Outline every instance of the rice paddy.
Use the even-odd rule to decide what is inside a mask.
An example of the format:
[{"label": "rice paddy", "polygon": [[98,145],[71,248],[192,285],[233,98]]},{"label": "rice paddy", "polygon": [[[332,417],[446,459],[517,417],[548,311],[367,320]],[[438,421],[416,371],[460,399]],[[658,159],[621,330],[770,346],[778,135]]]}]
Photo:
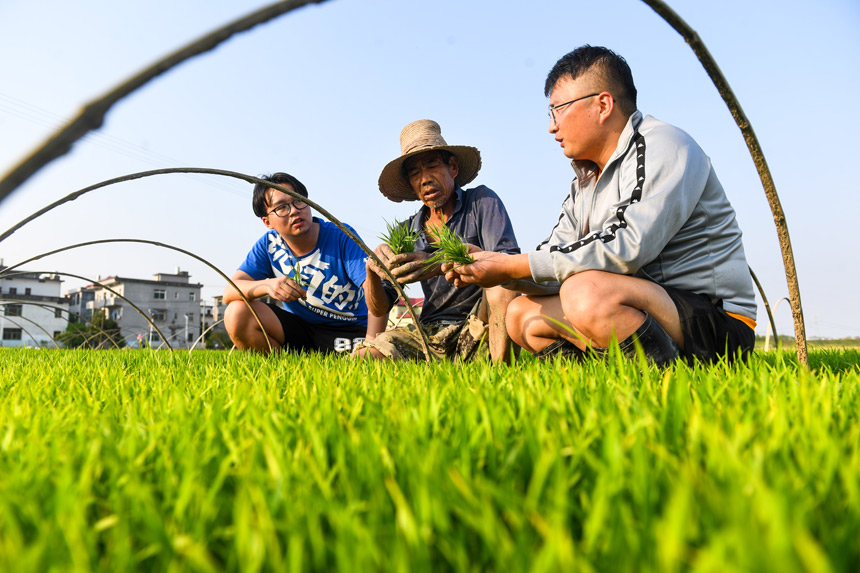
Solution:
[{"label": "rice paddy", "polygon": [[538,362],[526,357],[514,366],[361,362],[333,357],[287,355],[268,359],[249,354],[218,352],[27,350],[0,350],[0,570],[9,571],[435,570],[624,571],[857,571],[860,561],[860,352],[811,351],[811,371],[798,366],[791,352],[756,354],[748,365],[678,366],[662,371],[613,357],[606,363]]}]

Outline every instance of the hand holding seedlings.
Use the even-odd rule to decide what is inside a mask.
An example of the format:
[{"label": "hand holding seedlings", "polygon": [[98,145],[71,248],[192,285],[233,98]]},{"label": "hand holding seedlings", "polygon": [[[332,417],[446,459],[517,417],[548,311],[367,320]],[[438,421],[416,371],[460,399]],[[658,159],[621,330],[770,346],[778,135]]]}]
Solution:
[{"label": "hand holding seedlings", "polygon": [[433,227],[428,227],[427,233],[439,249],[431,257],[429,263],[436,264],[452,263],[456,265],[465,265],[476,262],[469,254],[469,246],[449,228],[445,224]]},{"label": "hand holding seedlings", "polygon": [[[427,279],[439,274],[438,265],[428,267],[427,261],[430,257],[427,253],[419,252],[414,252],[395,254],[387,244],[382,244],[373,251],[400,284],[407,284]],[[376,273],[381,279],[388,279],[387,275],[374,263],[372,259],[368,258],[367,265],[368,272]]]},{"label": "hand holding seedlings", "polygon": [[428,279],[440,274],[439,264],[432,260],[431,256],[423,252],[414,252],[397,255],[391,259],[391,271],[400,284],[406,284],[412,283]]},{"label": "hand holding seedlings", "polygon": [[[373,249],[374,253],[391,272],[399,284],[408,284],[427,279],[440,273],[438,265],[432,268],[427,266],[427,260],[431,257],[425,252],[395,254],[388,245],[383,244]],[[379,278],[389,280],[387,276],[371,258],[367,258],[367,271],[376,274]]]},{"label": "hand holding seedlings", "polygon": [[[392,269],[392,260],[396,255],[391,248],[391,247],[386,244],[380,244],[374,251],[374,253],[387,268]],[[381,279],[388,279],[388,277],[376,263],[372,258],[368,257],[366,265],[368,273],[374,273]]]},{"label": "hand holding seedlings", "polygon": [[[375,253],[388,268],[397,281],[401,284],[408,284],[429,278],[434,275],[428,267],[427,262],[429,256],[425,253],[414,253],[414,248],[420,233],[412,232],[405,223],[396,221],[392,224],[386,221],[387,231],[380,238],[385,242],[375,249]],[[388,278],[372,260],[368,259],[368,270],[375,273],[382,278]],[[435,271],[438,275],[438,265]]]},{"label": "hand holding seedlings", "polygon": [[442,269],[446,279],[457,287],[461,287],[469,285],[477,285],[487,288],[500,285],[517,276],[510,266],[515,262],[516,255],[511,255],[490,251],[473,251],[469,254],[475,261],[470,264],[462,264],[450,261],[443,264]]},{"label": "hand holding seedlings", "polygon": [[269,294],[273,299],[283,302],[288,302],[300,299],[305,299],[306,295],[306,291],[292,278],[284,276],[285,277],[276,277],[268,280]]}]

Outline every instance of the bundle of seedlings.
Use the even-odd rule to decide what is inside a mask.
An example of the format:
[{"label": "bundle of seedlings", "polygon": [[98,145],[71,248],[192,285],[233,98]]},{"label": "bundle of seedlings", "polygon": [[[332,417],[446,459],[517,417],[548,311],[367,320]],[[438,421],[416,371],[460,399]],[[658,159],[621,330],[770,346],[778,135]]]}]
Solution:
[{"label": "bundle of seedlings", "polygon": [[441,225],[434,227],[428,227],[427,233],[433,241],[438,249],[427,261],[428,266],[438,264],[451,263],[458,266],[474,263],[476,261],[469,255],[468,246],[452,230],[445,225]]},{"label": "bundle of seedlings", "polygon": [[391,249],[396,254],[400,254],[412,252],[419,237],[419,233],[411,231],[406,223],[395,220],[393,224],[386,220],[387,232],[380,237]]},{"label": "bundle of seedlings", "polygon": [[292,272],[289,278],[295,282],[300,288],[305,288],[302,278],[301,271],[301,267],[300,263],[296,260],[294,265],[292,269]]}]

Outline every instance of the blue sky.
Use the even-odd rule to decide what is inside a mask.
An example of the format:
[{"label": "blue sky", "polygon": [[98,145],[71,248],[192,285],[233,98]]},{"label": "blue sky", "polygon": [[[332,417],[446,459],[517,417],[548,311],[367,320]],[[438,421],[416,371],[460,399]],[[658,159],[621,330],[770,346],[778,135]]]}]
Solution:
[{"label": "blue sky", "polygon": [[[387,219],[407,217],[418,204],[387,202],[375,183],[383,166],[399,154],[399,133],[404,124],[424,117],[438,121],[449,144],[475,145],[482,151],[483,167],[476,181],[494,188],[507,203],[521,247],[531,249],[548,234],[569,185],[571,169],[547,129],[544,77],[558,57],[584,43],[608,46],[628,58],[639,92],[639,109],[688,131],[708,153],[738,213],[749,263],[761,280],[772,305],[788,294],[775,228],[761,184],[740,133],[710,80],[680,36],[646,5],[636,0],[498,2],[441,0],[431,3],[332,0],[291,13],[240,36],[164,75],[117,105],[102,126],[0,203],[0,229],[5,230],[32,212],[79,188],[127,173],[174,166],[212,167],[257,175],[281,170],[293,173],[307,185],[313,198],[357,230],[374,247]],[[796,258],[808,334],[813,337],[860,336],[860,307],[854,299],[859,278],[854,203],[860,184],[853,171],[860,118],[860,5],[855,0],[726,2],[675,1],[669,4],[699,33],[728,79],[760,139],[786,213]],[[80,2],[5,0],[0,6],[0,171],[5,173],[79,108],[146,65],[208,31],[267,3],[214,1]],[[230,179],[173,174],[98,190],[35,221],[0,244],[0,255],[7,265],[64,245],[103,238],[140,238],[166,242],[199,254],[230,276],[264,228],[250,209],[250,186]],[[65,271],[92,277],[113,275],[146,277],[180,267],[204,284],[204,297],[221,292],[224,282],[204,265],[175,252],[148,246],[109,245],[69,251],[27,266],[32,269]],[[777,330],[790,335],[793,327],[787,302],[777,308]],[[765,333],[766,315],[760,305],[758,333]]]}]

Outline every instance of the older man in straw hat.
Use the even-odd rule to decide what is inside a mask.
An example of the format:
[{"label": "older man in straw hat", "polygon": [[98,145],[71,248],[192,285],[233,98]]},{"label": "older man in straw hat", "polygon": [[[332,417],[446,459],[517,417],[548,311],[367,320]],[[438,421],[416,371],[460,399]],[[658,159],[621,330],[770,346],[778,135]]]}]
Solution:
[{"label": "older man in straw hat", "polygon": [[[420,120],[409,124],[401,132],[401,156],[386,165],[379,178],[379,189],[386,197],[395,202],[420,200],[424,206],[404,224],[419,237],[413,253],[396,254],[384,243],[374,251],[401,284],[420,282],[425,298],[420,321],[430,340],[430,349],[437,357],[468,359],[488,329],[490,355],[495,360],[507,360],[510,356],[510,340],[505,329],[505,310],[516,293],[500,287],[485,289],[479,287],[457,289],[444,279],[438,264],[428,264],[428,260],[437,249],[427,232],[445,226],[465,241],[487,251],[514,254],[520,253],[507,210],[496,193],[483,185],[468,190],[461,187],[476,178],[481,165],[480,151],[472,146],[451,146],[442,138],[440,125],[430,120]],[[357,354],[378,358],[411,359],[424,357],[419,336],[413,325],[380,333],[375,340],[365,342]],[[368,308],[373,315],[383,316],[390,310],[391,302],[383,288],[384,273],[368,260],[366,291]]]}]

